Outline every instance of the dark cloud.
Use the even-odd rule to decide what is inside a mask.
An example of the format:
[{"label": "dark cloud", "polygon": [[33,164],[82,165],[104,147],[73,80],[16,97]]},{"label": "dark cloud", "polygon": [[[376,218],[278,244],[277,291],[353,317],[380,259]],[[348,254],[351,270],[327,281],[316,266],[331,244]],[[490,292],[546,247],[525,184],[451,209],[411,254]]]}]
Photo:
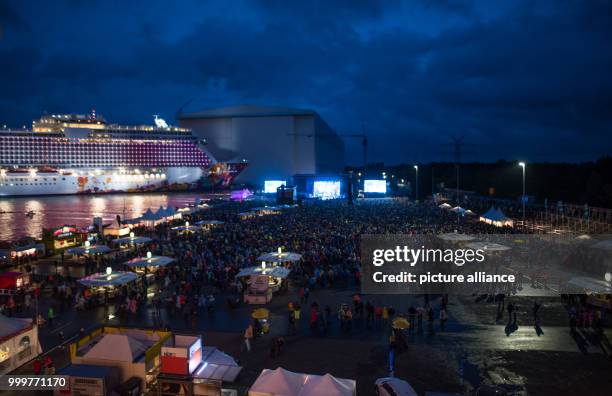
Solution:
[{"label": "dark cloud", "polygon": [[[469,159],[525,158],[536,160],[587,160],[611,152],[612,104],[612,53],[609,49],[612,32],[612,7],[605,1],[535,2],[531,1],[469,2],[451,0],[410,3],[373,1],[309,2],[260,1],[248,2],[181,2],[169,10],[163,2],[96,3],[72,2],[35,3],[1,2],[1,22],[10,14],[16,23],[5,24],[5,39],[0,42],[0,87],[0,122],[15,125],[27,124],[44,110],[55,112],[85,112],[92,106],[111,119],[123,122],[149,122],[150,114],[165,114],[169,119],[182,104],[192,99],[186,111],[246,102],[315,108],[340,132],[367,130],[371,144],[370,158],[392,163],[449,159],[441,145],[455,135],[477,144]],[[360,162],[360,143],[347,141],[350,155]]]}]

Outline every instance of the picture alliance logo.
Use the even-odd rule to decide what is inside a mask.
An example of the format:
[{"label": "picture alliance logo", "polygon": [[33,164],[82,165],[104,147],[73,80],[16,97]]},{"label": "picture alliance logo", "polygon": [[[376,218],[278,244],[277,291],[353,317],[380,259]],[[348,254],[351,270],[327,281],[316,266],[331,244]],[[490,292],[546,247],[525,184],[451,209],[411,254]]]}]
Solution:
[{"label": "picture alliance logo", "polygon": [[483,263],[485,260],[485,251],[482,249],[453,249],[427,248],[423,247],[416,249],[405,246],[397,246],[393,249],[373,249],[372,264],[377,267],[383,266],[386,263],[398,263],[407,264],[413,267],[419,263],[451,263],[457,266],[462,266],[467,263]]}]

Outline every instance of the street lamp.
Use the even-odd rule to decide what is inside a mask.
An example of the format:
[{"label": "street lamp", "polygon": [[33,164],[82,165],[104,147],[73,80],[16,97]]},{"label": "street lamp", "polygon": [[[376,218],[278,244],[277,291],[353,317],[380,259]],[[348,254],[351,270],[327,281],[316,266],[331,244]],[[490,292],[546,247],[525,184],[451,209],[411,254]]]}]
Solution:
[{"label": "street lamp", "polygon": [[517,164],[522,168],[522,189],[523,187],[522,194],[522,207],[523,223],[523,227],[525,227],[525,198],[526,194],[525,187],[525,181],[526,163],[521,161]]},{"label": "street lamp", "polygon": [[415,201],[419,200],[418,199],[418,166],[416,165],[414,165],[415,173]]}]

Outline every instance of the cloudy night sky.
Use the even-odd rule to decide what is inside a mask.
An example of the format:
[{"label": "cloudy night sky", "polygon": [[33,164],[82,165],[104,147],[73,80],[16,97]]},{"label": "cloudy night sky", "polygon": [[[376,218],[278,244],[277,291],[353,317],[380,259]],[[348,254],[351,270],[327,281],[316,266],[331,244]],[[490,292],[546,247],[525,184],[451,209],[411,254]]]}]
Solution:
[{"label": "cloudy night sky", "polygon": [[[178,109],[189,100],[184,112],[240,104],[254,104],[315,109],[340,133],[359,132],[364,128],[370,139],[370,159],[391,164],[451,160],[450,150],[442,145],[455,136],[474,144],[465,160],[492,161],[500,158],[536,161],[570,161],[591,160],[612,152],[612,1],[496,1],[466,2],[457,0],[400,2],[392,1],[179,1],[1,1],[0,11],[0,123],[15,127],[29,124],[43,113],[84,113],[94,108],[109,120],[124,123],[152,123],[152,114],[159,114],[172,121]],[[347,140],[349,164],[361,163],[359,142]]]}]

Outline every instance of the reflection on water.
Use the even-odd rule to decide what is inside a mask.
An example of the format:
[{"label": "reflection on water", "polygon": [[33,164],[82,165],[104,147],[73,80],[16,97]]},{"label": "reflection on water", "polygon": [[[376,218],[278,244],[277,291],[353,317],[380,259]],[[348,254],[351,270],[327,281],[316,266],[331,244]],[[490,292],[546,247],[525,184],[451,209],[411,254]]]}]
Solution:
[{"label": "reflection on water", "polygon": [[[0,240],[15,240],[24,236],[33,236],[40,239],[43,228],[60,226],[64,224],[76,225],[80,227],[91,224],[93,217],[102,216],[106,224],[115,221],[118,214],[123,218],[131,218],[139,216],[149,208],[155,210],[161,206],[181,207],[193,203],[207,195],[194,193],[177,193],[161,194],[144,194],[132,195],[126,194],[95,196],[85,196],[81,195],[10,198],[0,198]],[[31,219],[25,215],[29,210],[35,213]]]}]

